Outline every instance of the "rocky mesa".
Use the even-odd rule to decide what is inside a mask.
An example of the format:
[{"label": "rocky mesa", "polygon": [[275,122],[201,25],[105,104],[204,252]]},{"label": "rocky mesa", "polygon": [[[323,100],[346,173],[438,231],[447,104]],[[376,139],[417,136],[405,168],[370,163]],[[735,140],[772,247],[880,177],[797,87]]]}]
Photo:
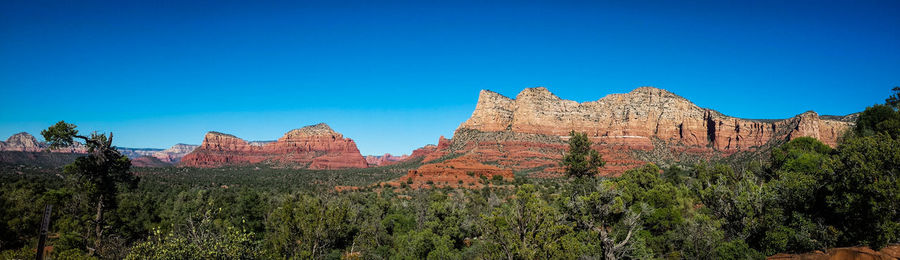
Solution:
[{"label": "rocky mesa", "polygon": [[[34,136],[26,132],[21,132],[11,136],[4,142],[0,142],[0,151],[25,152],[41,152],[46,151],[49,147],[49,145],[43,142],[39,142]],[[87,153],[87,149],[82,143],[74,142],[72,146],[53,149],[49,150],[50,152],[59,153]]]},{"label": "rocky mesa", "polygon": [[[426,157],[425,162],[448,156],[461,157],[507,169],[535,171],[539,174],[559,174],[558,161],[567,148],[566,142],[569,131],[585,132],[595,144],[593,148],[600,151],[607,163],[602,173],[614,175],[650,161],[676,161],[692,158],[725,157],[736,153],[763,150],[791,139],[803,136],[814,137],[833,147],[840,137],[852,124],[852,116],[821,116],[811,111],[787,119],[775,120],[753,120],[727,116],[714,110],[700,107],[686,99],[666,90],[650,87],[641,87],[624,94],[611,94],[596,101],[582,102],[561,99],[543,87],[525,89],[513,99],[488,90],[481,91],[476,107],[471,117],[459,126],[452,139],[441,139],[437,148]],[[422,170],[427,169],[434,175],[432,167],[425,165]]]},{"label": "rocky mesa", "polygon": [[275,142],[249,142],[232,135],[215,132],[207,133],[201,145],[182,158],[178,165],[190,167],[215,167],[264,163],[268,164],[298,166],[303,168],[318,169],[367,168],[367,161],[360,153],[354,141],[333,130],[327,124],[322,123],[289,131]]}]

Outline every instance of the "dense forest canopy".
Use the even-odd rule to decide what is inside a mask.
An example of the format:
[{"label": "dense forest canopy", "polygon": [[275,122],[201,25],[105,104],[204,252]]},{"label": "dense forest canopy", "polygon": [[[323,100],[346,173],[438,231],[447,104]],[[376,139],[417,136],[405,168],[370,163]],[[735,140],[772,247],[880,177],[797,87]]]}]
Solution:
[{"label": "dense forest canopy", "polygon": [[[877,249],[900,240],[900,87],[890,98],[861,112],[854,130],[847,132],[834,149],[812,138],[797,138],[773,149],[765,163],[750,162],[740,165],[713,162],[662,167],[652,164],[633,169],[613,179],[593,175],[604,162],[590,147],[590,141],[573,131],[569,151],[561,165],[568,167],[568,178],[534,179],[518,174],[513,182],[497,179],[480,181],[497,184],[480,189],[411,189],[383,187],[377,182],[397,178],[420,163],[414,162],[363,170],[321,171],[246,167],[211,169],[173,168],[129,169],[127,158],[107,150],[113,138],[98,134],[82,138],[94,140],[93,153],[60,170],[18,165],[2,165],[0,192],[0,259],[33,259],[44,204],[55,205],[49,243],[53,248],[52,259],[431,259],[616,259],[621,258],[756,259],[782,252],[797,253],[841,246],[867,246]],[[46,132],[47,139],[62,145],[78,135],[74,126],[61,122]],[[364,188],[349,192],[335,192],[334,185],[356,185]]]}]

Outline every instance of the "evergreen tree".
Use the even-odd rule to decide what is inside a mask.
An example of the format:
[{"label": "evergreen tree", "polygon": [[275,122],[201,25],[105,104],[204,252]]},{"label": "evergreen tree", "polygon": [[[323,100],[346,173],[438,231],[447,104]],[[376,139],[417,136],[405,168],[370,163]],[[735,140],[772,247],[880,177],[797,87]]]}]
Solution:
[{"label": "evergreen tree", "polygon": [[63,170],[75,190],[79,190],[87,199],[89,204],[95,205],[94,218],[90,226],[93,226],[93,247],[87,247],[88,251],[94,253],[101,249],[105,224],[104,213],[109,210],[116,208],[116,200],[120,183],[133,186],[137,183],[137,178],[130,173],[131,161],[112,146],[113,134],[105,135],[94,132],[89,136],[79,135],[75,125],[61,121],[40,132],[50,145],[50,148],[58,148],[72,145],[74,138],[82,139],[85,143],[89,153],[87,156],[77,158],[73,163],[66,166]]},{"label": "evergreen tree", "polygon": [[597,174],[599,168],[604,166],[605,164],[600,154],[595,150],[591,149],[592,142],[588,138],[586,133],[579,133],[572,130],[569,135],[569,150],[563,157],[561,164],[565,169],[567,176],[579,178],[582,177],[590,177]]}]

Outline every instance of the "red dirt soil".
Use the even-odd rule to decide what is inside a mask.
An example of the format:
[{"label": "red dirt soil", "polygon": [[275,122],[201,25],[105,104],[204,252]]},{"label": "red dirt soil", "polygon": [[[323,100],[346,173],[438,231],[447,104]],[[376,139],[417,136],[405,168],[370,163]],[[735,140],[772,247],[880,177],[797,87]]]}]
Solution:
[{"label": "red dirt soil", "polygon": [[890,245],[878,251],[875,251],[867,247],[853,247],[835,248],[829,249],[825,252],[818,251],[810,253],[800,254],[777,254],[766,259],[775,260],[835,260],[867,260],[900,259],[900,245]]}]

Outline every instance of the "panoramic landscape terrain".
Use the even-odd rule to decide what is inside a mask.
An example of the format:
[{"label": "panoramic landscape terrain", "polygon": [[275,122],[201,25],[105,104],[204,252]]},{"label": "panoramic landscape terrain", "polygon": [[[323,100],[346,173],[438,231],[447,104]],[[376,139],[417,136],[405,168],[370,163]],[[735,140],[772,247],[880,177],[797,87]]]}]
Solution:
[{"label": "panoramic landscape terrain", "polygon": [[512,4],[321,2],[273,3],[200,2],[45,2],[0,2],[0,53],[0,86],[5,98],[0,108],[0,259],[900,259],[900,47],[899,4],[892,2],[717,2],[567,3],[536,2]]}]

